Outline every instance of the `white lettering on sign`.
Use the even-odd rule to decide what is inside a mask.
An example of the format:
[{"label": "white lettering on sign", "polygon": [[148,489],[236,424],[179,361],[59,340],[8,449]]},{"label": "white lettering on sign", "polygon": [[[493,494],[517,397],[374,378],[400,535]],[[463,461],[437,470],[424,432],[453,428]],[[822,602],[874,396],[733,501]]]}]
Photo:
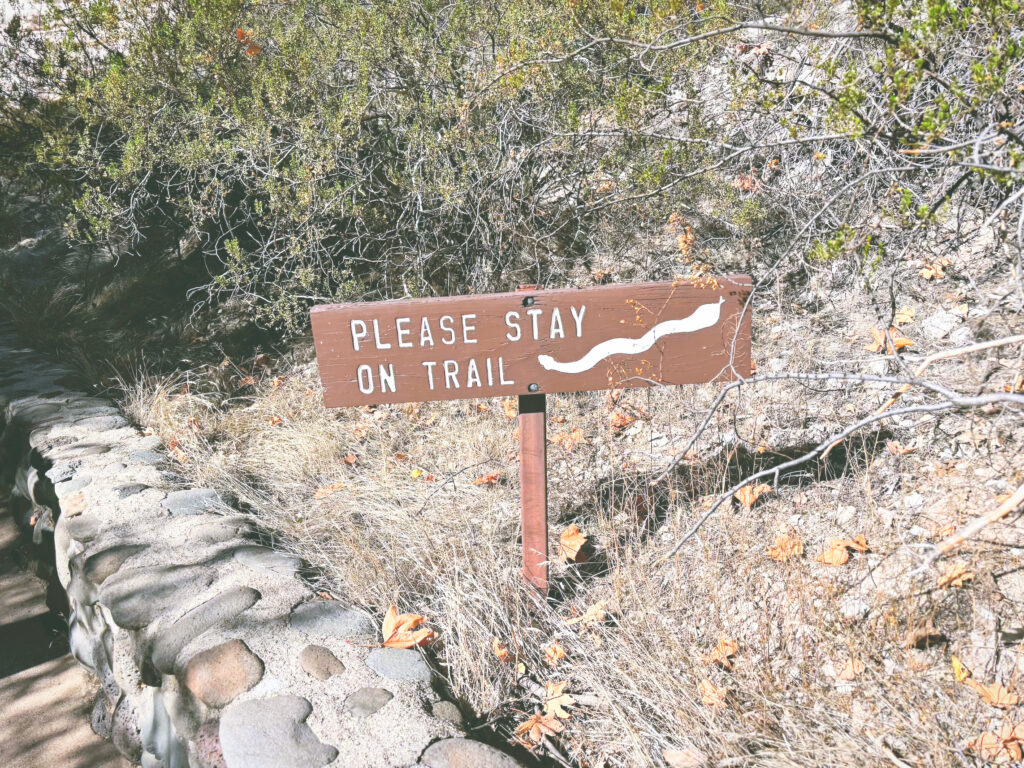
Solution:
[{"label": "white lettering on sign", "polygon": [[620,338],[609,339],[594,346],[581,358],[575,361],[562,363],[556,361],[550,355],[538,355],[538,362],[546,369],[562,373],[573,374],[588,370],[602,360],[614,354],[636,355],[647,351],[661,338],[674,334],[695,332],[715,325],[719,322],[724,296],[716,303],[710,303],[702,305],[686,318],[665,321],[657,324],[638,339]]}]

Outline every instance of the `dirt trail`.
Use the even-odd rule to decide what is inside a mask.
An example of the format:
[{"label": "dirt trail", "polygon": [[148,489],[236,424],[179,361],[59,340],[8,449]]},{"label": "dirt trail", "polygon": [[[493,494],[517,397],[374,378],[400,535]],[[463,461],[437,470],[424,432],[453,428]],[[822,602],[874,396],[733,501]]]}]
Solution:
[{"label": "dirt trail", "polygon": [[90,714],[97,683],[69,654],[66,638],[45,606],[46,584],[27,570],[27,558],[20,545],[15,525],[6,508],[0,505],[0,723],[0,764],[7,768],[125,768],[129,765],[110,744],[91,731]]}]

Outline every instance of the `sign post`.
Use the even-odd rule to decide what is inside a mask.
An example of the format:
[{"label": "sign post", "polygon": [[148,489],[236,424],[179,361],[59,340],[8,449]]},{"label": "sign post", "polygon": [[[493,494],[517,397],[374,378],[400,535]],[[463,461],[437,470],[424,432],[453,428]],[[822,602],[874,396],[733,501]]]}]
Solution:
[{"label": "sign post", "polygon": [[749,276],[733,275],[653,283],[598,286],[580,289],[539,290],[532,286],[510,293],[315,306],[310,315],[326,407],[515,396],[519,403],[524,579],[544,592],[547,588],[546,442],[545,407],[547,394],[620,388],[726,381],[750,375],[750,313],[745,304],[752,288]]}]

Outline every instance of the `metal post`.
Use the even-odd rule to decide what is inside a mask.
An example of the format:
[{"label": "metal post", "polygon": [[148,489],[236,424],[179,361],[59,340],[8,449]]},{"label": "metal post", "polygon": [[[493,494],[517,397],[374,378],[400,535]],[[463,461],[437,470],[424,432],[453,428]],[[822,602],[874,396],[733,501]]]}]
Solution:
[{"label": "metal post", "polygon": [[519,415],[523,577],[526,581],[545,593],[548,589],[546,442],[546,397],[543,393],[518,396]]}]

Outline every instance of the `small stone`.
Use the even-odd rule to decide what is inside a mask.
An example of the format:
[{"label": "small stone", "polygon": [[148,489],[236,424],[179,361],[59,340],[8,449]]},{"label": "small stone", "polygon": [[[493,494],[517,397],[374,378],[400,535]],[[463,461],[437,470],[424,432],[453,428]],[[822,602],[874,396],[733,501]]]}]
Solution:
[{"label": "small stone", "polygon": [[300,664],[307,673],[322,681],[326,680],[332,676],[342,674],[345,670],[343,663],[328,649],[322,646],[314,645],[308,645],[300,653]]},{"label": "small stone", "polygon": [[383,677],[391,679],[430,682],[432,678],[430,670],[420,653],[412,649],[380,648],[374,650],[366,657],[366,665]]},{"label": "small stone", "polygon": [[344,606],[336,601],[318,600],[299,604],[291,611],[289,622],[293,628],[345,639],[372,637],[376,634],[376,627],[373,621],[363,613]]},{"label": "small stone", "polygon": [[861,599],[856,597],[848,597],[840,604],[840,612],[844,619],[851,621],[856,621],[866,618],[870,612],[871,607],[868,603]]},{"label": "small stone", "polygon": [[432,705],[432,713],[434,717],[458,725],[462,725],[463,721],[462,714],[458,707],[452,702],[445,700],[441,700]]},{"label": "small stone", "polygon": [[362,718],[368,717],[378,711],[393,698],[393,694],[386,689],[373,687],[364,687],[351,694],[345,701],[345,710],[357,717]]},{"label": "small stone", "polygon": [[55,453],[62,459],[80,458],[107,453],[111,450],[111,446],[102,444],[92,443],[88,443],[61,449]]},{"label": "small stone", "polygon": [[166,454],[151,450],[136,450],[129,453],[129,459],[131,462],[149,465],[158,465],[164,463],[167,459]]},{"label": "small stone", "polygon": [[265,547],[252,545],[240,547],[234,551],[233,559],[255,570],[263,570],[289,576],[293,576],[301,567],[302,562],[299,557],[275,551]]},{"label": "small stone", "polygon": [[439,741],[429,746],[422,755],[420,764],[429,768],[523,768],[522,764],[512,757],[489,745],[463,738],[453,738]]},{"label": "small stone", "polygon": [[180,516],[201,514],[224,504],[215,490],[206,488],[199,488],[176,491],[169,493],[162,503],[162,507],[168,511],[172,516]]},{"label": "small stone", "polygon": [[192,657],[185,666],[183,677],[186,687],[205,704],[212,707],[224,707],[239,695],[255,686],[263,678],[264,666],[262,660],[257,656],[241,640],[231,640],[199,653]]},{"label": "small stone", "polygon": [[919,323],[919,327],[923,335],[929,339],[936,341],[943,338],[951,333],[961,323],[961,318],[953,312],[946,310],[939,310]]},{"label": "small stone", "polygon": [[82,463],[79,459],[78,461],[61,461],[55,462],[53,466],[45,472],[46,476],[55,484],[67,481],[73,477]]},{"label": "small stone", "polygon": [[139,483],[134,483],[116,487],[114,490],[117,493],[118,499],[123,500],[146,490],[152,486]]},{"label": "small stone", "polygon": [[116,545],[91,556],[84,563],[83,572],[86,579],[96,585],[102,584],[108,577],[117,572],[128,558],[146,549],[145,545]]},{"label": "small stone", "polygon": [[92,478],[83,474],[72,477],[65,481],[58,483],[54,486],[54,490],[58,498],[62,498],[71,495],[87,486],[92,482]]},{"label": "small stone", "polygon": [[311,729],[305,723],[312,710],[311,704],[305,699],[295,696],[278,696],[270,698],[236,702],[225,708],[220,724],[220,741],[227,768],[319,768],[328,764],[338,756],[338,750],[319,741]]},{"label": "small stone", "polygon": [[192,609],[168,626],[164,627],[158,632],[152,647],[151,658],[154,668],[166,674],[173,673],[177,657],[186,644],[227,619],[235,617],[253,605],[262,597],[257,590],[247,587],[234,587]]},{"label": "small stone", "polygon": [[149,568],[129,569],[113,575],[102,586],[99,596],[102,603],[107,606],[115,623],[119,626],[130,629],[139,629],[148,625],[181,603],[183,595],[196,594],[209,586],[215,577],[215,573],[205,566],[169,566]]}]

